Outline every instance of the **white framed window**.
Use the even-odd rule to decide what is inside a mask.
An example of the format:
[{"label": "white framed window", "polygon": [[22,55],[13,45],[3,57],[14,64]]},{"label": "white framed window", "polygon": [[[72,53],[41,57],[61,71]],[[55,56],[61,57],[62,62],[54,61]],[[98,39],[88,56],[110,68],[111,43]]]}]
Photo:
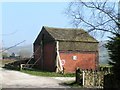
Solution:
[{"label": "white framed window", "polygon": [[73,61],[74,60],[77,60],[77,56],[72,56]]}]

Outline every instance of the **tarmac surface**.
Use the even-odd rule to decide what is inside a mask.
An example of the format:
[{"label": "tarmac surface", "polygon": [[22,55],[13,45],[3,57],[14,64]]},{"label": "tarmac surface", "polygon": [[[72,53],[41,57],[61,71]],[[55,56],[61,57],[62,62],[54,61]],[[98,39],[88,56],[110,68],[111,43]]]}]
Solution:
[{"label": "tarmac surface", "polygon": [[74,76],[73,78],[69,77],[68,78],[66,77],[51,77],[35,76],[23,73],[18,71],[8,70],[0,68],[0,84],[1,88],[71,88],[68,86],[63,85],[65,84],[61,84],[67,81],[75,80]]}]

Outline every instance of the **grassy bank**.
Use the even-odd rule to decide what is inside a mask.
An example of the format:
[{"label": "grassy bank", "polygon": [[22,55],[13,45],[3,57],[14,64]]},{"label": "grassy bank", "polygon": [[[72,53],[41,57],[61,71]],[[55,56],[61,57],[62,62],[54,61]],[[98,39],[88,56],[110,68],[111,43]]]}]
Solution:
[{"label": "grassy bank", "polygon": [[42,71],[36,70],[21,70],[21,72],[22,72],[33,75],[37,76],[41,76],[52,77],[75,77],[75,74],[70,74],[72,73],[68,74],[61,74],[53,72]]},{"label": "grassy bank", "polygon": [[[37,76],[41,76],[52,77],[75,77],[75,74],[71,73],[67,74],[61,74],[53,72],[43,71],[41,71],[37,69],[34,69],[30,70],[20,70],[22,72],[25,73]],[[8,63],[14,62],[16,60],[2,60],[2,66],[3,66]],[[3,68],[15,70],[19,70],[19,69],[18,69],[15,67],[7,65],[9,66]]]},{"label": "grassy bank", "polygon": [[6,64],[11,63],[17,60],[9,59],[2,59],[1,61],[1,65],[4,66]]}]

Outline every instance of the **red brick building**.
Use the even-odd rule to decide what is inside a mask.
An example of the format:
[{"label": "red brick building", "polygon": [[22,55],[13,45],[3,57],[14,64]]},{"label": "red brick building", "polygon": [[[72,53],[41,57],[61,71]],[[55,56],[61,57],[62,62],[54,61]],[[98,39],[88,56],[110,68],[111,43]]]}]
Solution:
[{"label": "red brick building", "polygon": [[64,67],[64,71],[67,72],[75,72],[76,68],[79,67],[82,69],[91,69],[96,70],[98,67],[98,41],[91,36],[85,31],[81,29],[73,29],[69,28],[67,29],[59,28],[43,27],[40,33],[37,37],[34,43],[34,58],[36,61],[36,65],[39,69],[44,70],[56,72],[62,71]]}]

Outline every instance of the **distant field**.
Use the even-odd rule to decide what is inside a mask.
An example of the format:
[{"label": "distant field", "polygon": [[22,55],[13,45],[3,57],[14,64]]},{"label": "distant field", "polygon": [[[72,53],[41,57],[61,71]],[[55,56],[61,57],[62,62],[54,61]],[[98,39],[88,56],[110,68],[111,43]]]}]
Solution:
[{"label": "distant field", "polygon": [[10,63],[15,61],[17,60],[9,59],[2,59],[0,62],[0,66],[4,66],[5,64]]}]

